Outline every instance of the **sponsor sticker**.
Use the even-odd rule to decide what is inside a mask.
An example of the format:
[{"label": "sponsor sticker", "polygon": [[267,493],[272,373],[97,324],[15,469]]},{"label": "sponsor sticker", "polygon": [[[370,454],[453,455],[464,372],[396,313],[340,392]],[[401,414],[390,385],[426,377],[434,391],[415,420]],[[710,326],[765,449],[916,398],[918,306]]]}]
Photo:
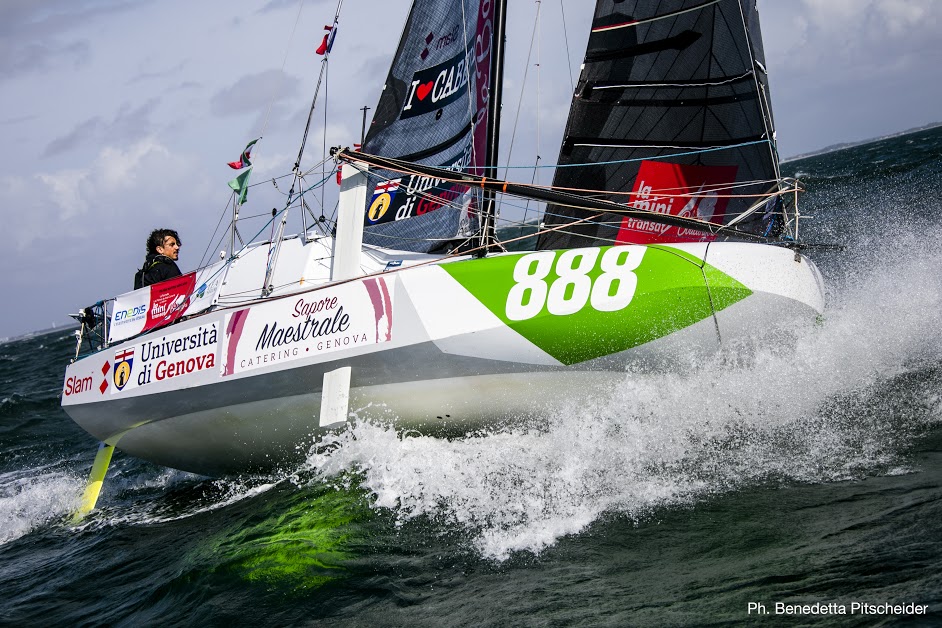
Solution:
[{"label": "sponsor sticker", "polygon": [[283,299],[251,308],[242,309],[226,316],[221,369],[222,377],[306,358],[312,358],[325,354],[390,341],[392,337],[392,286],[381,276],[353,283]]},{"label": "sponsor sticker", "polygon": [[113,382],[117,390],[122,390],[127,384],[130,379],[132,369],[134,353],[134,348],[118,351],[114,356],[115,362],[113,377]]},{"label": "sponsor sticker", "polygon": [[[192,295],[190,296],[188,305],[184,314],[188,315],[203,311],[213,305],[221,285],[222,277],[216,270],[210,277],[198,285]],[[198,276],[197,281],[203,278]],[[193,284],[196,285],[196,280]]]},{"label": "sponsor sticker", "polygon": [[116,351],[114,356],[115,362],[111,395],[149,385],[158,382],[177,381],[195,374],[216,372],[219,329],[219,323],[217,321],[149,339],[138,344]]},{"label": "sponsor sticker", "polygon": [[140,333],[147,319],[148,305],[150,301],[150,288],[148,287],[118,297],[113,308],[110,326],[110,341],[128,337]]},{"label": "sponsor sticker", "polygon": [[[146,331],[167,325],[176,321],[184,314],[190,304],[190,297],[195,292],[196,273],[192,272],[117,297],[113,308],[109,333],[109,342],[115,343]],[[217,281],[209,288],[203,287],[202,298],[214,298],[218,285]]]},{"label": "sponsor sticker", "polygon": [[[402,220],[432,212],[446,205],[455,205],[467,203],[467,199],[460,198],[468,193],[468,186],[440,179],[414,175],[378,183],[375,189],[363,225],[368,226]],[[469,134],[468,142],[462,151],[445,160],[439,167],[453,171],[466,171],[471,164],[472,154]]]},{"label": "sponsor sticker", "polygon": [[407,94],[400,116],[401,120],[436,111],[457,100],[468,93],[469,70],[474,60],[472,46],[447,60],[434,66],[420,70],[414,73],[411,83],[407,87]]},{"label": "sponsor sticker", "polygon": [[433,32],[429,32],[424,39],[426,46],[419,55],[423,61],[431,54],[431,50],[441,50],[450,46],[459,41],[460,30],[460,26],[457,22],[446,32],[438,36]]},{"label": "sponsor sticker", "polygon": [[525,254],[490,257],[437,267],[452,277],[507,326],[562,363],[570,365],[612,354],[641,345],[708,318],[718,311],[749,296],[751,291],[732,277],[680,250],[640,246],[615,246],[541,251]]},{"label": "sponsor sticker", "polygon": [[188,304],[188,300],[195,288],[195,272],[184,275],[150,286],[152,290],[147,315],[147,319],[143,331],[170,324],[182,316]]},{"label": "sponsor sticker", "polygon": [[85,393],[97,391],[96,397],[104,394],[109,389],[109,380],[108,375],[111,371],[111,364],[107,359],[100,366],[87,360],[70,365],[67,369],[62,394],[63,404],[80,403],[80,401],[72,401],[75,397],[81,395],[84,401]]},{"label": "sponsor sticker", "polygon": [[[666,214],[723,224],[728,200],[728,185],[736,181],[737,166],[704,166],[684,165],[652,161],[642,161],[628,204],[631,207]],[[716,237],[699,231],[655,223],[633,217],[624,217],[621,223],[616,240],[617,244],[633,243],[640,244],[712,240]]]},{"label": "sponsor sticker", "polygon": [[69,397],[93,390],[95,388],[93,375],[69,375],[66,379],[63,390],[63,396]]}]

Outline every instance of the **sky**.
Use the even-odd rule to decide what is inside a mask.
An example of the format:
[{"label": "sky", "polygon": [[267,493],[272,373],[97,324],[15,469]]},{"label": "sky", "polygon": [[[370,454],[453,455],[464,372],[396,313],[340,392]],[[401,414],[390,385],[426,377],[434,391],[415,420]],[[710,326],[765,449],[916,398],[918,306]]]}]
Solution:
[{"label": "sky", "polygon": [[[243,235],[250,237],[284,201],[290,180],[265,181],[291,172],[321,68],[321,58],[314,53],[338,3],[314,0],[1,0],[0,9],[0,200],[6,244],[0,248],[0,289],[6,304],[0,316],[0,339],[69,322],[66,314],[131,289],[134,271],[143,263],[145,238],[153,227],[173,227],[182,234],[181,268],[186,272],[220,251],[213,235],[231,197],[227,182],[236,173],[225,165],[236,158],[249,140],[262,136],[254,154],[253,188],[241,216],[266,215],[244,222]],[[758,0],[780,153],[783,158],[942,121],[942,2],[935,0]],[[502,165],[554,164],[568,109],[572,82],[584,53],[590,19],[590,0],[511,0],[508,15],[508,49],[502,125]],[[320,162],[325,146],[359,143],[364,105],[374,109],[409,7],[405,0],[344,0],[336,39],[302,164],[307,169]],[[321,201],[330,215],[337,190],[328,186]],[[533,172],[513,169],[510,179],[528,180]],[[549,184],[552,170],[540,168],[536,181]]]}]

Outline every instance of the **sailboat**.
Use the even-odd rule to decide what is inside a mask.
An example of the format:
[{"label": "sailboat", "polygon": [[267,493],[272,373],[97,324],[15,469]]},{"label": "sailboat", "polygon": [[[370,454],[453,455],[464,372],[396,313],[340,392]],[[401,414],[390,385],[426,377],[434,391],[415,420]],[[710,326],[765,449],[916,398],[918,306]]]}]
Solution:
[{"label": "sailboat", "polygon": [[[361,419],[381,421],[407,432],[448,437],[556,415],[561,403],[617,389],[636,374],[694,367],[724,348],[776,342],[795,325],[810,326],[825,309],[822,278],[798,241],[797,182],[781,179],[758,16],[753,0],[598,0],[551,187],[501,180],[496,168],[506,3],[483,0],[416,0],[413,5],[362,148],[333,151],[343,178],[335,230],[284,235],[253,243],[194,273],[97,303],[83,312],[76,357],[66,369],[61,404],[70,417],[103,444],[91,484],[100,483],[113,448],[165,466],[210,476],[280,466],[304,456],[319,435]],[[522,250],[507,251],[499,239],[497,201],[513,195],[546,203],[541,221],[531,224]],[[304,204],[293,188],[289,203]]]}]

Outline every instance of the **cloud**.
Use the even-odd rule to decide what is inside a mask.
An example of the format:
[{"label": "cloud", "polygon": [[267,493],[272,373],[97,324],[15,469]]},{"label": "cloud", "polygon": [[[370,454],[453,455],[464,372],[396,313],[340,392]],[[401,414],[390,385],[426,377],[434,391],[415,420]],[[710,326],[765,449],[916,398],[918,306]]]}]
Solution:
[{"label": "cloud", "polygon": [[124,12],[135,7],[134,2],[106,1],[77,2],[73,0],[4,0],[0,5],[0,82],[22,75],[41,72],[53,68],[66,67],[77,68],[86,63],[91,55],[91,46],[87,40],[70,38],[68,32],[81,29],[83,25],[105,16]]},{"label": "cloud", "polygon": [[105,125],[101,118],[96,116],[96,117],[86,120],[77,125],[72,131],[51,141],[46,147],[41,156],[48,157],[65,152],[80,144],[89,144],[94,137],[98,136]]},{"label": "cloud", "polygon": [[[0,278],[0,290],[7,293],[31,291],[45,295],[44,320],[38,325],[33,309],[12,313],[5,322],[4,335],[47,325],[49,320],[62,320],[61,315],[104,297],[130,290],[133,273],[143,260],[143,241],[151,228],[169,226],[186,230],[185,238],[192,242],[206,241],[217,219],[221,184],[212,185],[193,154],[178,154],[151,135],[125,146],[111,145],[102,148],[80,167],[72,167],[26,175],[0,175],[0,205],[6,208],[4,229],[11,245],[8,253],[15,257],[15,271]],[[185,262],[192,267],[199,261],[199,246],[195,246]]]},{"label": "cloud", "polygon": [[[66,169],[53,174],[40,173],[36,175],[36,179],[47,187],[46,197],[61,210],[54,217],[57,222],[67,221],[75,216],[85,213],[89,205],[81,192],[82,188],[90,175],[90,171],[82,169]],[[31,234],[25,233],[19,235],[17,242],[31,242]]]},{"label": "cloud", "polygon": [[258,10],[259,14],[275,11],[291,8],[296,8],[298,4],[296,0],[270,0],[265,6]]},{"label": "cloud", "polygon": [[760,5],[765,48],[781,154],[787,156],[841,142],[861,140],[939,120],[938,103],[942,97],[942,83],[926,79],[935,76],[942,61],[942,40],[937,36],[942,28],[942,3],[934,0],[801,0],[795,4],[761,0]]},{"label": "cloud", "polygon": [[27,122],[38,119],[40,116],[33,114],[29,115],[16,116],[11,118],[0,120],[0,125],[18,125],[22,123]]},{"label": "cloud", "polygon": [[101,143],[106,136],[109,141],[137,139],[152,132],[150,117],[159,103],[159,98],[153,98],[136,108],[132,108],[127,104],[123,105],[109,124],[98,116],[88,119],[80,123],[69,132],[52,140],[43,151],[42,157],[47,158],[78,148],[83,148],[87,150],[89,146]]},{"label": "cloud", "polygon": [[[28,208],[28,211],[14,212],[8,224],[16,248],[22,251],[33,249],[35,244],[65,232],[78,237],[100,234],[104,228],[116,234],[140,221],[141,216],[153,218],[172,217],[176,198],[200,199],[209,197],[210,187],[198,168],[195,158],[185,155],[175,155],[155,138],[150,135],[126,147],[106,146],[85,166],[35,174],[31,177],[5,176],[0,184],[0,201],[5,207]],[[50,232],[49,225],[56,225],[56,229]]]},{"label": "cloud", "polygon": [[942,23],[942,4],[934,0],[802,0],[800,10],[790,10],[786,27],[773,26],[775,47],[782,46],[782,54],[771,57],[774,61],[813,72],[828,68],[832,81],[868,80],[872,82],[926,65],[927,60],[942,51],[938,36]]},{"label": "cloud", "polygon": [[44,71],[55,66],[77,68],[81,67],[89,58],[90,48],[87,42],[77,41],[61,44],[54,42],[25,42],[18,45],[13,40],[0,40],[0,81],[4,76],[9,77],[35,72]]},{"label": "cloud", "polygon": [[185,67],[185,62],[180,62],[173,67],[162,71],[157,71],[145,72],[129,80],[128,83],[131,84],[138,83],[150,80],[182,75]]},{"label": "cloud", "polygon": [[266,109],[270,104],[289,99],[298,93],[297,83],[300,79],[289,75],[280,70],[268,70],[244,76],[232,85],[217,92],[211,99],[210,103],[212,113],[216,115],[232,115],[255,114]]}]

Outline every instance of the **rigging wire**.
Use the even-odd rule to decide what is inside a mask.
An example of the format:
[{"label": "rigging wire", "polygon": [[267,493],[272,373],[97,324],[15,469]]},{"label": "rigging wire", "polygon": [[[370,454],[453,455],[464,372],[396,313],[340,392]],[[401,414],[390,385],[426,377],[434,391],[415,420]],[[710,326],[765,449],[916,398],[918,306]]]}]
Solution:
[{"label": "rigging wire", "polygon": [[562,18],[562,24],[568,71],[571,89],[571,93],[575,91],[572,70],[570,49],[569,51],[567,22],[566,20],[563,0],[560,0],[560,7]]},{"label": "rigging wire", "polygon": [[[550,188],[541,185],[538,179],[540,167],[577,167],[590,165],[594,166],[610,164],[616,164],[691,155],[752,145],[766,143],[770,145],[773,151],[777,153],[777,149],[774,143],[774,139],[766,139],[743,143],[731,146],[720,146],[685,152],[651,157],[584,164],[548,165],[540,166],[539,143],[539,117],[537,117],[537,152],[536,161],[533,166],[510,166],[510,155],[512,151],[528,73],[535,39],[537,44],[537,100],[539,104],[540,88],[540,65],[539,61],[541,40],[536,40],[537,35],[540,31],[541,17],[541,0],[535,0],[537,7],[533,33],[528,54],[524,79],[517,110],[511,142],[504,173],[505,179],[510,168],[532,168],[530,187],[537,188],[586,192],[602,192],[597,191],[573,188]],[[302,174],[300,170],[300,166],[322,78],[325,82],[324,131],[324,152],[327,152],[326,134],[328,115],[326,82],[328,67],[328,53],[323,60],[320,75],[312,104],[295,168],[293,173],[278,178],[284,178],[294,175],[299,186],[304,182],[305,175],[312,174],[319,166],[321,170],[321,180],[299,191],[295,197],[294,192],[294,184],[288,193],[285,207],[279,212],[272,210],[271,217],[255,237],[259,236],[270,223],[272,227],[271,241],[274,235],[274,222],[278,215],[283,214],[298,204],[302,207],[302,211],[306,208],[313,218],[313,213],[305,201],[304,195],[320,187],[321,223],[323,220],[325,183],[332,177],[333,170],[330,175],[326,173],[326,158],[306,172]],[[519,236],[505,241],[507,243],[523,240],[556,231],[593,239],[605,242],[613,242],[613,238],[606,238],[576,233],[570,229],[581,223],[612,226],[619,223],[609,220],[597,220],[607,215],[611,216],[613,211],[598,213],[591,216],[545,229],[541,223],[534,233]],[[760,181],[753,181],[727,185],[719,184],[712,186],[706,186],[710,196],[730,198],[756,198],[760,200],[753,207],[752,211],[756,211],[766,199],[798,192],[800,188],[799,183],[793,180],[793,186],[788,188],[775,190],[762,194],[715,194],[720,191],[732,191],[738,187],[751,186],[766,182]],[[441,204],[435,210],[462,210],[454,201],[441,198],[426,191],[416,193],[418,197],[433,200]],[[666,194],[672,190],[687,190],[683,187],[656,190],[656,195],[651,200],[674,197],[687,198],[703,198],[702,189],[698,193]],[[270,100],[262,126],[262,134],[267,130],[267,126],[274,101],[274,97]],[[298,25],[304,0],[300,0],[298,11],[289,41],[289,46]],[[569,52],[568,45],[568,35],[566,29],[564,8],[561,0],[560,6],[563,16],[563,25],[567,56]],[[210,279],[227,267],[239,256],[230,253],[230,258],[212,275]],[[215,237],[229,207],[228,201],[219,222],[210,239],[211,242]],[[416,238],[397,238],[393,236],[382,236],[402,240],[443,241],[435,238],[420,239]],[[517,224],[521,226],[527,226],[525,212],[523,221],[517,223],[508,219],[504,219],[505,224]],[[605,195],[629,195],[633,192],[616,192],[606,191]],[[334,24],[336,26],[343,0],[339,0]],[[465,181],[458,179],[438,179],[442,181],[449,181],[467,185]],[[577,207],[563,202],[554,202],[553,204],[560,207]],[[243,220],[257,218],[268,214],[267,213],[243,217]],[[200,261],[200,269],[205,268],[202,264],[209,249],[208,246]],[[524,195],[503,194],[510,198],[526,198]],[[464,250],[460,253],[455,253],[447,257],[459,255],[463,256],[471,251]],[[283,74],[288,52],[286,51],[282,66]],[[240,255],[250,247],[243,243]],[[487,250],[487,245],[483,245],[472,250]],[[419,264],[438,263],[440,258]],[[724,235],[720,225],[720,230],[712,235],[717,236]],[[226,296],[230,298],[243,292],[233,292]],[[571,64],[569,70],[571,86],[573,81]],[[272,251],[269,247],[269,266],[273,263],[271,259]],[[276,287],[282,288],[296,283],[290,282]],[[494,220],[501,220],[498,205],[498,210]],[[250,184],[248,187],[254,187],[268,181]],[[462,20],[466,30],[468,20]],[[270,179],[277,189],[276,179]],[[245,294],[255,293],[255,290],[245,291]],[[375,174],[371,172],[368,177],[376,178]],[[436,185],[433,189],[439,190],[444,189]],[[531,200],[527,198],[527,209]],[[767,120],[766,125],[770,124],[772,120]],[[462,14],[465,6],[462,2]],[[407,169],[399,172],[408,173]],[[544,215],[555,216],[551,213],[547,215],[544,211]],[[254,238],[248,241],[251,245]],[[251,300],[258,300],[257,296]],[[388,169],[394,171],[394,167]],[[469,96],[469,107],[471,102]]]},{"label": "rigging wire", "polygon": [[[530,62],[533,52],[535,41],[537,45],[537,90],[536,122],[537,126],[536,141],[536,155],[531,178],[531,184],[536,181],[540,158],[540,88],[540,72],[541,50],[540,45],[541,39],[537,39],[538,34],[541,33],[541,0],[535,0],[536,10],[528,53],[524,68],[524,74],[511,134],[511,138],[504,170],[504,178],[507,178],[513,151],[524,96],[526,89],[530,66]],[[494,218],[499,220],[505,195],[501,195]],[[529,200],[526,208],[529,209]]]},{"label": "rigging wire", "polygon": [[[213,233],[208,240],[207,248],[206,248],[201,256],[200,261],[198,265],[197,270],[204,268],[204,260],[209,265],[206,257],[219,228],[228,212],[230,207],[230,202],[234,200],[234,196],[230,195],[229,199],[224,207]],[[220,237],[224,237],[224,235]]]},{"label": "rigging wire", "polygon": [[[327,70],[330,54],[330,50],[325,50],[324,57],[321,62],[321,68],[315,90],[305,127],[294,169],[296,173],[299,171],[309,132],[321,85],[326,78]],[[342,6],[344,0],[338,0],[337,6],[332,24],[335,28],[339,26],[339,19]]]},{"label": "rigging wire", "polygon": [[[299,0],[298,9],[293,27],[286,44],[285,51],[281,68],[281,73],[284,74],[284,70],[290,50],[291,43],[295,34],[300,18],[304,2],[304,0]],[[273,93],[268,105],[268,107],[263,122],[260,137],[265,133],[275,98],[275,94]]]},{"label": "rigging wire", "polygon": [[[474,140],[475,131],[474,124],[475,120],[474,111],[476,104],[475,95],[472,90],[472,81],[468,80],[466,86],[468,106],[468,117],[472,122],[470,127],[471,141],[471,163],[477,163],[476,158],[476,148]],[[467,19],[465,2],[461,1],[462,23],[462,32],[464,45],[466,50],[469,41],[467,27]]]},{"label": "rigging wire", "polygon": [[[767,138],[723,146],[713,146],[701,149],[686,151],[682,152],[628,159],[566,164],[546,164],[540,168],[554,168],[587,167],[605,165],[614,165],[653,160],[697,155],[698,154],[726,150],[767,143],[772,143]],[[647,149],[672,148],[683,148],[663,145],[646,145],[638,147]],[[534,167],[530,165],[520,166],[509,166],[505,169],[530,169]]]},{"label": "rigging wire", "polygon": [[[555,187],[551,188],[483,178],[470,178],[466,175],[451,176],[447,171],[414,165],[396,160],[358,153],[355,159],[368,162],[387,170],[428,177],[473,188],[478,186],[516,196],[525,197],[532,195],[539,200],[548,200],[545,192],[554,192],[553,204],[562,207],[571,207],[589,211],[600,211],[604,214],[622,214],[638,220],[651,220],[664,223],[667,216],[653,208],[622,204],[603,198],[567,194]],[[675,219],[684,223],[673,225],[703,232],[709,237],[729,236],[770,243],[780,242],[778,238],[733,228],[729,225],[719,224],[707,218],[684,215]],[[780,188],[772,187],[769,192],[732,195],[728,196],[766,199],[787,193]],[[684,198],[724,197],[712,191],[705,194],[700,192],[671,195]],[[348,163],[353,159],[348,152],[341,151],[338,158]],[[751,206],[750,213],[759,210],[764,204],[760,201]],[[478,250],[487,250],[484,245]],[[562,228],[568,225],[557,225]]]},{"label": "rigging wire", "polygon": [[[325,54],[325,65],[324,104],[323,113],[324,117],[322,139],[322,151],[321,172],[322,177],[325,177],[325,169],[327,150],[327,136],[328,120],[329,98],[328,94],[329,86],[329,82],[328,78],[329,70],[328,64],[326,63],[329,52]],[[321,186],[320,203],[321,207],[324,207],[325,197],[325,188]],[[339,6],[338,8],[338,16],[339,14]]]},{"label": "rigging wire", "polygon": [[540,10],[541,5],[540,0],[536,0],[537,7],[536,11],[528,54],[525,65],[524,73],[516,110],[507,157],[507,164],[504,168],[504,178],[507,178],[508,170],[512,167],[509,165],[512,156],[515,139],[519,123],[519,119],[528,78],[530,66],[530,62],[540,22]]},{"label": "rigging wire", "polygon": [[[688,192],[677,194],[662,194],[674,190],[686,190],[686,187],[666,188],[651,191],[658,193],[655,198],[701,198],[707,196],[722,198],[766,198],[783,194],[792,190],[776,190],[763,193],[739,194],[716,194],[717,191],[764,184],[774,184],[779,180],[756,180],[729,184],[713,184],[709,186],[704,186],[705,192]],[[529,187],[535,190],[552,190],[570,192],[580,192],[593,194],[614,196],[619,195],[623,196],[635,193],[630,191],[597,190],[586,188],[576,188],[555,186],[533,185],[517,183],[520,187]],[[398,164],[387,162],[382,167],[388,171],[430,178],[417,170]],[[459,176],[455,177],[437,176],[438,180],[474,188],[475,183],[470,183],[466,178]],[[367,176],[378,176],[368,172]],[[489,179],[494,182],[499,180]]]}]

